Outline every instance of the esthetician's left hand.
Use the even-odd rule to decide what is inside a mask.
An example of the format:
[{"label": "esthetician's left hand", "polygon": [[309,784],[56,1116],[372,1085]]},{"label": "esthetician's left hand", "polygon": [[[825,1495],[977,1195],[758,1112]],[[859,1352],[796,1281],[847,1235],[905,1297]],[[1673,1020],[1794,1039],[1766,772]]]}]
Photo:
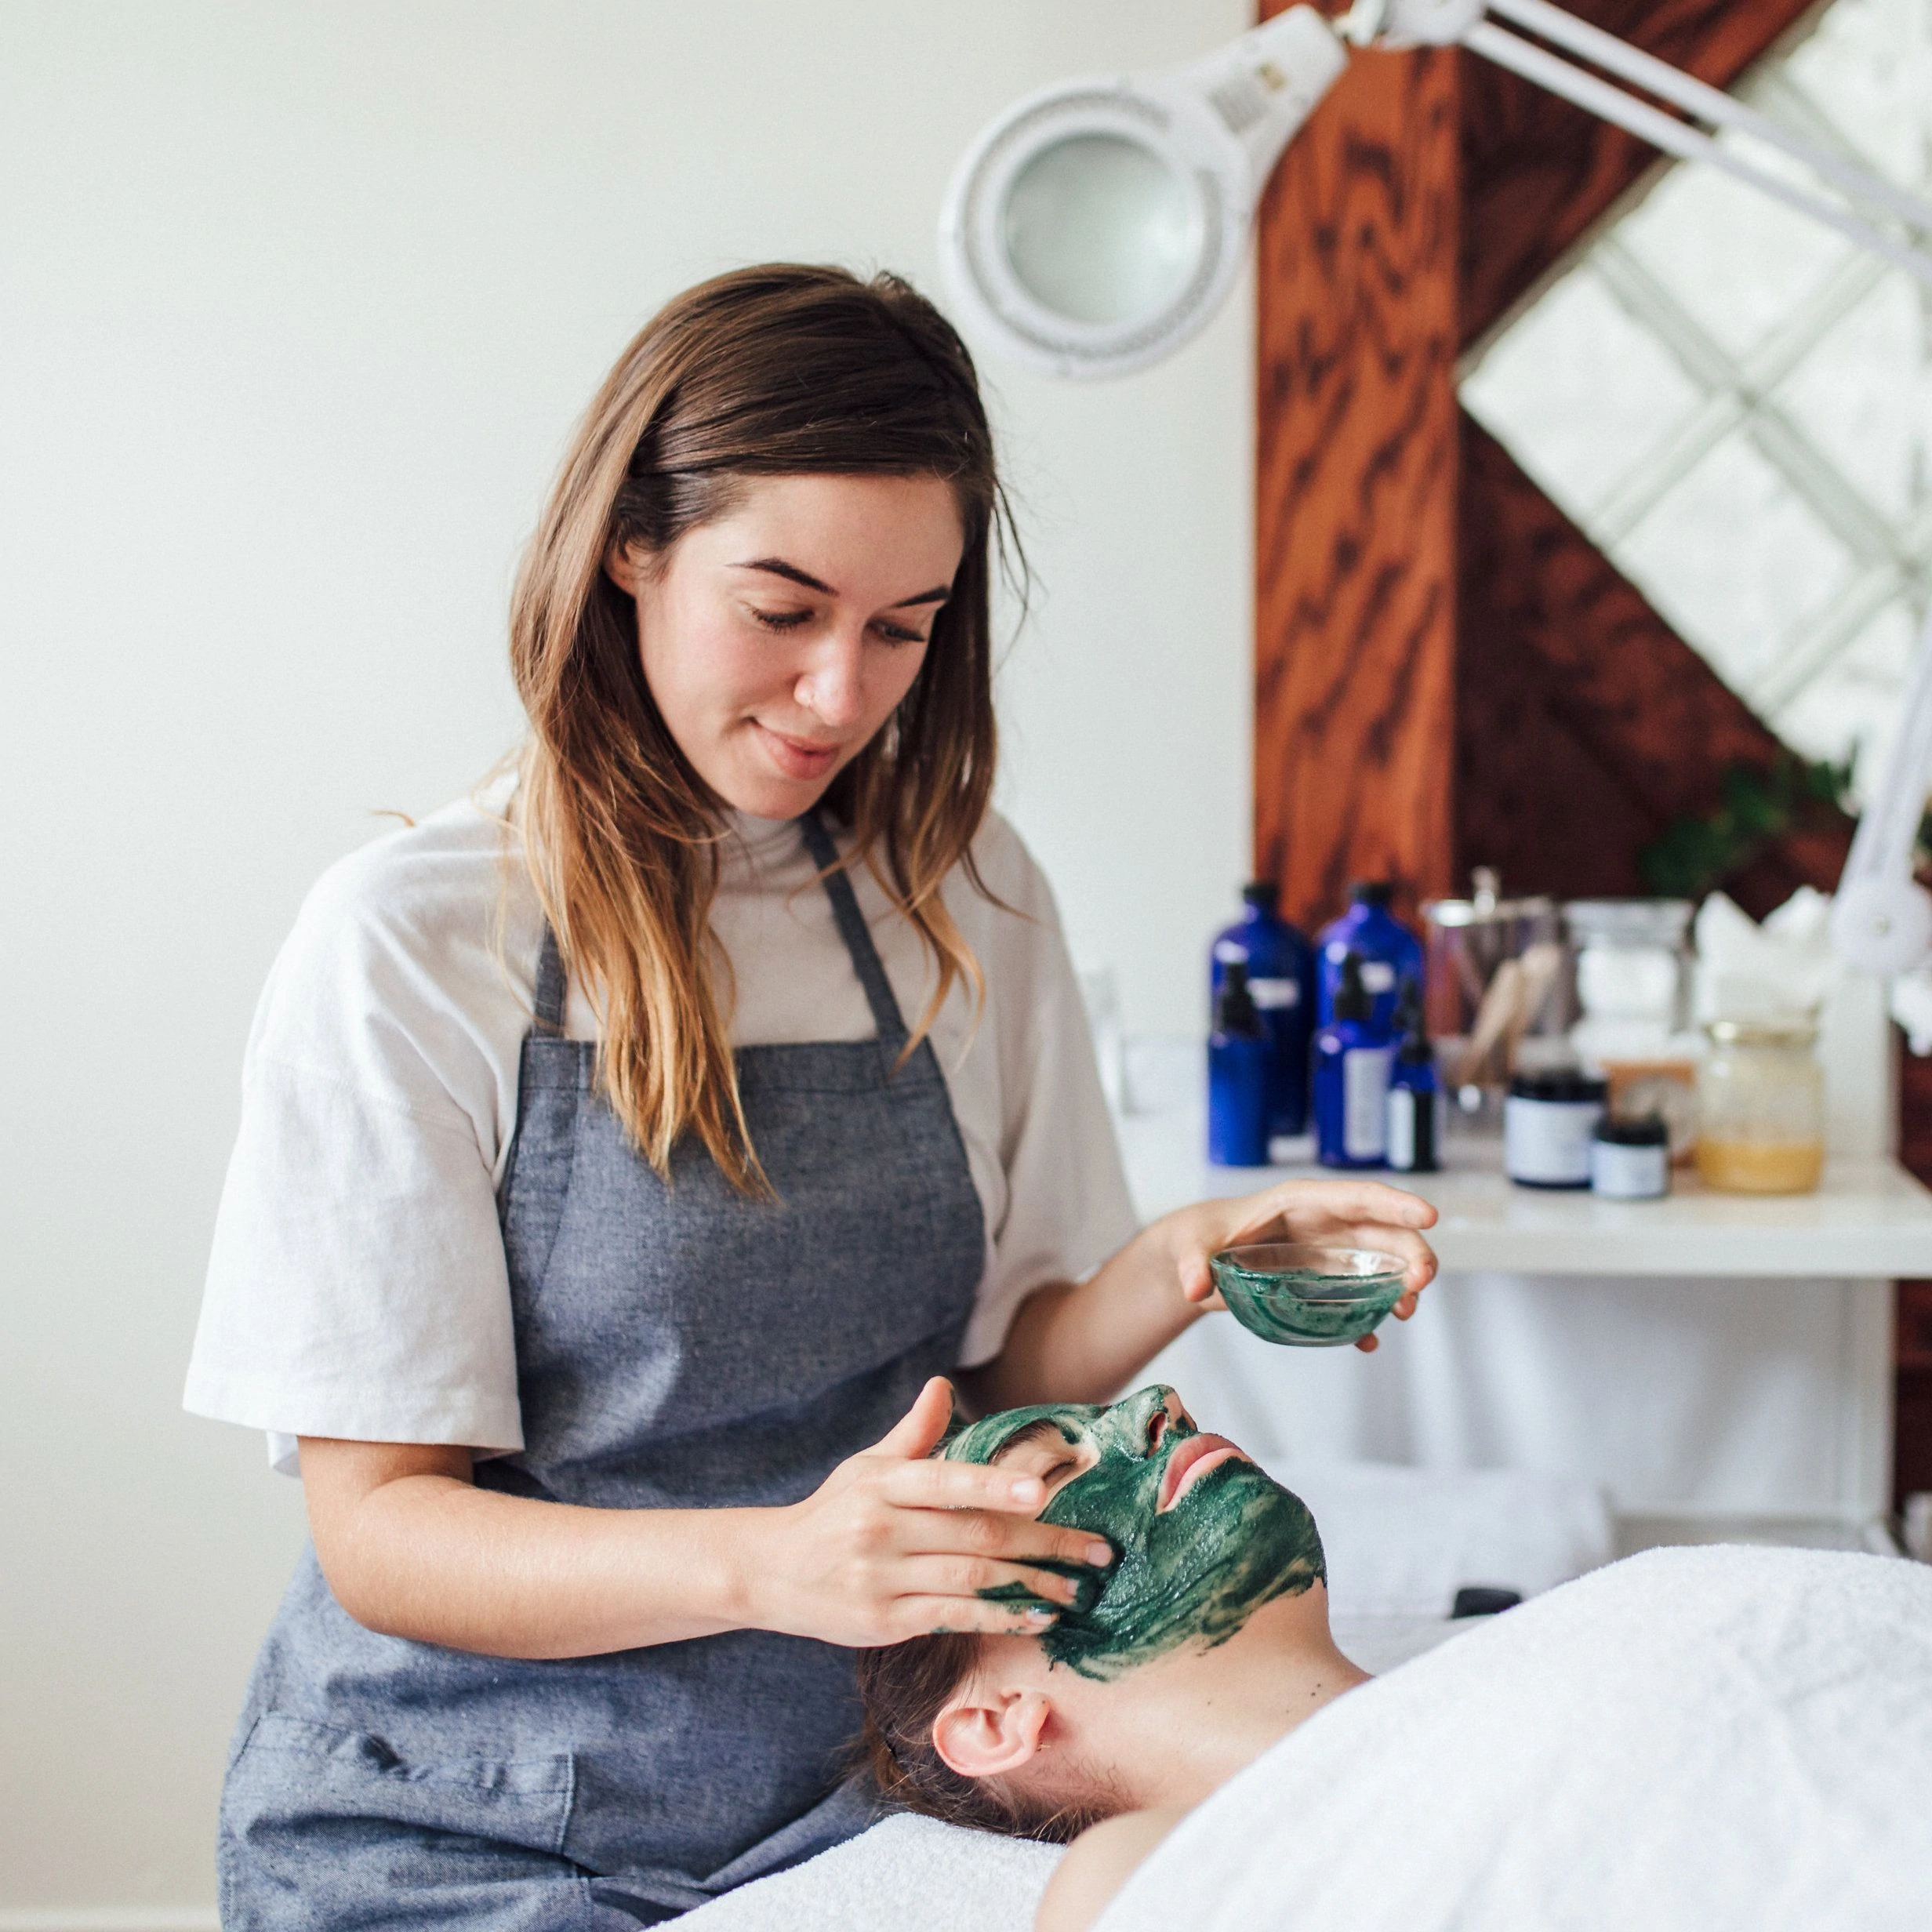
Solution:
[{"label": "esthetician's left hand", "polygon": [[[1222,1248],[1249,1242],[1280,1241],[1369,1249],[1399,1257],[1406,1262],[1406,1288],[1393,1313],[1404,1321],[1414,1312],[1418,1295],[1436,1273],[1437,1260],[1421,1232],[1436,1223],[1437,1210],[1415,1195],[1373,1180],[1288,1180],[1250,1196],[1201,1202],[1164,1218],[1149,1231],[1167,1237],[1184,1298],[1208,1310],[1226,1307],[1214,1286],[1208,1258]],[[1366,1353],[1375,1350],[1378,1338],[1371,1333],[1354,1345]]]}]

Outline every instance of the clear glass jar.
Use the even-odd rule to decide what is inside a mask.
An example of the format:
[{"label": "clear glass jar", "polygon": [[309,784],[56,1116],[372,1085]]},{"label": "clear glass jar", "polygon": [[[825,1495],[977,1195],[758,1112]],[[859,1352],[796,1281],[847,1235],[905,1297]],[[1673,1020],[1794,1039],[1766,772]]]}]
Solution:
[{"label": "clear glass jar", "polygon": [[1824,1074],[1814,1052],[1817,1028],[1807,1020],[1775,1022],[1712,1022],[1705,1029],[1709,1044],[1698,1070],[1697,1168],[1705,1186],[1726,1192],[1798,1194],[1817,1186],[1825,1159]]},{"label": "clear glass jar", "polygon": [[1429,900],[1421,908],[1425,926],[1425,1012],[1441,1080],[1454,1102],[1448,1120],[1462,1133],[1491,1133],[1500,1126],[1503,1095],[1513,1073],[1560,1042],[1573,1015],[1557,905],[1546,895],[1501,898],[1498,874],[1491,868],[1476,867],[1469,899]]},{"label": "clear glass jar", "polygon": [[1653,1029],[1658,1040],[1678,1031],[1685,1023],[1690,960],[1687,935],[1695,907],[1687,900],[1632,899],[1572,901],[1564,906],[1563,917],[1577,953],[1577,993],[1586,1021]]}]

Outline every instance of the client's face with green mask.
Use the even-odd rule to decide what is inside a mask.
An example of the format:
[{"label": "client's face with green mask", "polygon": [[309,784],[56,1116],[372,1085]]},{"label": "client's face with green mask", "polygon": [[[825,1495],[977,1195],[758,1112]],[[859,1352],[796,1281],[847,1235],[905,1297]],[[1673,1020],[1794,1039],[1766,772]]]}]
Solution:
[{"label": "client's face with green mask", "polygon": [[[1231,1443],[1197,1430],[1171,1389],[1156,1385],[1110,1406],[1051,1405],[1002,1411],[961,1429],[936,1452],[947,1459],[999,1465],[1040,1477],[1049,1494],[1040,1520],[1104,1535],[1118,1552],[1117,1561],[1073,1608],[1048,1603],[1059,1619],[1040,1640],[1049,1658],[1091,1678],[1108,1679],[1191,1640],[1213,1646],[1231,1638],[1255,1609],[1280,1596],[1303,1592],[1326,1575],[1314,1520],[1298,1498],[1267,1477]],[[988,1594],[1035,1602],[1017,1584]],[[1068,1571],[1091,1584],[1093,1572]]]}]

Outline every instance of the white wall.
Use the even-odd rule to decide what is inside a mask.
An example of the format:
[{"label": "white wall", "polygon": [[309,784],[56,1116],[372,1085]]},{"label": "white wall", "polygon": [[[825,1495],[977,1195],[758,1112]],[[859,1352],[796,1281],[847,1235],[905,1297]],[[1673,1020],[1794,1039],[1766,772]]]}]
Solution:
[{"label": "white wall", "polygon": [[[1243,0],[321,0],[303,5],[18,4],[7,7],[0,85],[0,992],[8,1022],[0,1126],[5,1468],[0,1516],[0,1926],[151,1923],[212,1898],[210,1844],[222,1751],[249,1661],[300,1541],[298,1492],[265,1472],[256,1441],[180,1414],[177,1401],[252,999],[308,881],[375,828],[373,808],[427,809],[466,786],[517,735],[502,642],[507,579],[569,422],[622,343],[662,298],[719,267],[775,256],[893,265],[936,289],[933,219],[951,160],[986,115],[1020,91],[1084,67],[1155,64],[1201,49],[1247,24]],[[1121,384],[1077,390],[986,365],[1043,594],[1005,673],[1006,801],[1055,879],[1082,959],[1113,965],[1135,1031],[1192,1030],[1201,942],[1244,875],[1247,847],[1249,305],[1244,299],[1168,367]]]}]

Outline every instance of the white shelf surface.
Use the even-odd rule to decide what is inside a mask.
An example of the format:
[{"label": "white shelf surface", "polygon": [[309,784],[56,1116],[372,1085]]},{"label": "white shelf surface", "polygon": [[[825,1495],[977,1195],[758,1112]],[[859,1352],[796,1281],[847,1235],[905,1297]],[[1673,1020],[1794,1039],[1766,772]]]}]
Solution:
[{"label": "white shelf surface", "polygon": [[[1614,1202],[1581,1192],[1540,1190],[1513,1185],[1499,1171],[1500,1144],[1491,1140],[1451,1146],[1444,1171],[1428,1175],[1370,1175],[1418,1193],[1436,1206],[1441,1218],[1429,1234],[1445,1272],[1494,1272],[1541,1275],[1818,1278],[1840,1280],[1932,1276],[1932,1193],[1890,1159],[1830,1159],[1819,1189],[1808,1196],[1755,1197],[1709,1192],[1681,1168],[1672,1174],[1675,1193],[1658,1201]],[[1117,1124],[1137,1208],[1146,1220],[1198,1199],[1249,1193],[1291,1178],[1337,1178],[1309,1158],[1264,1169],[1231,1169],[1209,1166],[1201,1153],[1204,1135],[1200,1112],[1186,1108],[1155,1115],[1128,1116]]]}]

